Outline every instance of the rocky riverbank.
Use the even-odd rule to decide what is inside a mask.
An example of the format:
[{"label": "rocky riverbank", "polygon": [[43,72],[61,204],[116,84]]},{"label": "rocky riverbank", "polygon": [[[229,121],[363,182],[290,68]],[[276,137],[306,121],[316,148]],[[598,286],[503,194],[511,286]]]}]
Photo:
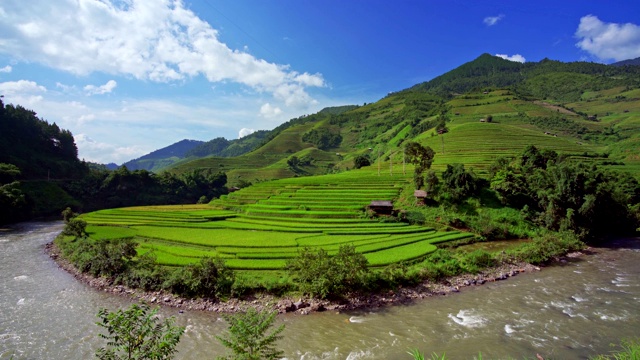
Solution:
[{"label": "rocky riverbank", "polygon": [[[288,297],[280,298],[269,295],[257,295],[239,299],[233,298],[223,302],[206,299],[192,299],[182,298],[164,291],[148,292],[119,285],[114,285],[112,281],[106,278],[98,278],[79,272],[72,264],[61,257],[59,249],[52,242],[45,245],[45,252],[63,269],[71,274],[80,281],[99,290],[121,296],[125,296],[133,300],[178,308],[182,310],[197,310],[229,313],[246,311],[249,307],[254,307],[260,310],[274,310],[280,313],[287,313],[308,314],[312,312],[329,311],[339,312],[362,309],[371,309],[400,304],[407,304],[433,296],[445,296],[462,291],[466,287],[479,286],[488,283],[505,280],[519,274],[540,271],[540,267],[525,263],[505,263],[495,267],[487,269],[479,274],[468,274],[447,278],[439,282],[426,281],[416,286],[399,288],[395,290],[382,293],[356,296],[338,302],[308,298],[294,298]],[[566,262],[568,258],[580,257],[584,252],[576,252],[559,259],[560,262]]]}]

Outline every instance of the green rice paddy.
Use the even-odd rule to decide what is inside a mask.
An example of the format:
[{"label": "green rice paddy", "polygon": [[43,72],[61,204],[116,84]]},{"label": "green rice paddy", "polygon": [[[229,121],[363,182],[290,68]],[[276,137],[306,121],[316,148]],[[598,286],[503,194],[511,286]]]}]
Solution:
[{"label": "green rice paddy", "polygon": [[202,257],[222,257],[230,268],[254,274],[258,271],[283,271],[288,260],[294,258],[302,248],[322,249],[334,255],[342,245],[350,244],[367,258],[371,267],[381,266],[419,259],[436,250],[436,243],[473,237],[470,233],[437,231],[432,228],[399,222],[381,222],[364,216],[368,204],[373,200],[395,200],[409,180],[407,176],[378,176],[376,170],[368,169],[333,175],[286,179],[260,183],[225,196],[207,205],[137,207],[103,210],[83,215],[88,224],[87,230],[91,239],[110,238],[133,238],[139,245],[137,250],[140,255],[152,251],[158,264],[168,266],[181,266],[199,262]]}]

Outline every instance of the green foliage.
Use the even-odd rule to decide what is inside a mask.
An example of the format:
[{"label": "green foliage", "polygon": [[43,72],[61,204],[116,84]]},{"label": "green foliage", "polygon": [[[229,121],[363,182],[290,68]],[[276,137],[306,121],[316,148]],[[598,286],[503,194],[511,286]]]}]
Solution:
[{"label": "green foliage", "polygon": [[206,257],[201,259],[199,264],[188,265],[175,270],[168,277],[162,286],[175,293],[184,296],[195,297],[200,296],[213,299],[230,295],[235,278],[235,273],[225,265],[224,260],[220,258],[211,259]]},{"label": "green foliage", "polygon": [[287,262],[288,271],[298,284],[300,291],[322,298],[345,296],[347,292],[354,291],[363,287],[368,271],[367,260],[361,253],[357,253],[353,245],[341,245],[336,255],[331,256],[322,248],[315,251],[305,247],[296,258]]},{"label": "green foliage", "polygon": [[184,331],[183,327],[174,326],[175,318],[170,318],[162,320],[157,316],[157,309],[152,310],[146,305],[133,304],[128,309],[111,312],[106,309],[100,309],[97,316],[101,319],[96,324],[106,331],[106,334],[99,334],[99,336],[107,341],[107,346],[96,351],[96,357],[103,360],[164,359],[171,359],[176,351],[176,347]]},{"label": "green foliage", "polygon": [[477,179],[472,170],[466,171],[463,164],[458,164],[450,165],[448,164],[446,169],[442,174],[442,186],[443,196],[446,196],[447,200],[453,203],[459,203],[464,199],[476,193],[478,189]]},{"label": "green foliage", "polygon": [[66,223],[65,227],[62,233],[64,235],[73,236],[76,238],[83,238],[87,236],[86,227],[87,227],[87,223],[85,220],[73,217],[71,217]]},{"label": "green foliage", "polygon": [[370,157],[366,154],[363,155],[361,154],[357,156],[356,157],[354,161],[354,167],[355,169],[359,169],[365,166],[369,166],[371,165],[371,161]]},{"label": "green foliage", "polygon": [[640,338],[634,338],[630,339],[623,339],[619,345],[618,345],[621,349],[613,351],[610,355],[600,355],[590,358],[592,360],[636,360],[640,359]]},{"label": "green foliage", "polygon": [[277,312],[258,311],[254,308],[249,308],[246,313],[224,314],[222,316],[229,325],[227,336],[215,336],[219,341],[232,352],[232,356],[220,357],[217,359],[250,360],[272,360],[282,358],[284,354],[283,351],[277,349],[276,342],[283,337],[281,334],[284,329],[284,324],[272,330],[270,330],[274,324]]},{"label": "green foliage", "polygon": [[20,170],[15,166],[11,164],[0,163],[0,224],[11,222],[20,219],[22,213],[26,211],[27,205],[26,197],[22,190],[20,182],[16,180],[21,174]]},{"label": "green foliage", "polygon": [[539,151],[535,146],[528,146],[514,166],[506,165],[496,172],[491,180],[491,187],[498,193],[505,204],[516,207],[526,207],[531,214],[532,220],[548,229],[574,232],[582,238],[591,238],[613,232],[627,233],[632,232],[640,225],[633,209],[640,204],[640,185],[637,180],[631,176],[600,169],[596,166],[561,159],[555,152],[546,150]]},{"label": "green foliage", "polygon": [[314,144],[318,149],[326,150],[332,148],[338,147],[342,141],[342,137],[338,132],[333,132],[326,128],[321,128],[317,129],[313,129],[302,136],[302,140]]},{"label": "green foliage", "polygon": [[407,158],[407,161],[414,164],[414,183],[417,189],[421,188],[424,184],[423,173],[430,168],[436,153],[428,146],[425,147],[418,143],[413,141],[407,143],[405,146],[405,154]]},{"label": "green foliage", "polygon": [[519,260],[534,264],[539,264],[547,262],[553,258],[567,253],[568,252],[584,249],[584,244],[574,234],[565,232],[566,233],[546,233],[537,237],[530,243],[524,245],[509,254]]},{"label": "green foliage", "polygon": [[[95,276],[117,277],[125,273],[128,269],[136,253],[135,249],[136,245],[134,241],[130,239],[108,239],[93,241],[84,238],[82,239],[76,239],[77,246],[70,257],[71,260],[74,264],[81,272],[85,272]],[[77,220],[81,221],[81,219],[72,219],[70,224]]]},{"label": "green foliage", "polygon": [[[63,210],[61,214],[63,218],[63,220],[66,224],[70,223],[68,222],[79,215],[73,211],[70,207],[68,207]],[[85,227],[86,229],[86,224]]]}]

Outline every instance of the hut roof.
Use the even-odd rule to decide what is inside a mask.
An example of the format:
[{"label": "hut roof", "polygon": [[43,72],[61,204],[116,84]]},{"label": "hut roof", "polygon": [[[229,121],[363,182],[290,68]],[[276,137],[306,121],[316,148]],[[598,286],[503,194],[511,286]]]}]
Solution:
[{"label": "hut roof", "polygon": [[391,201],[374,200],[373,202],[372,200],[369,206],[372,207],[393,207],[393,205]]},{"label": "hut roof", "polygon": [[426,198],[427,194],[428,193],[424,190],[415,190],[414,192],[414,196],[417,198]]}]

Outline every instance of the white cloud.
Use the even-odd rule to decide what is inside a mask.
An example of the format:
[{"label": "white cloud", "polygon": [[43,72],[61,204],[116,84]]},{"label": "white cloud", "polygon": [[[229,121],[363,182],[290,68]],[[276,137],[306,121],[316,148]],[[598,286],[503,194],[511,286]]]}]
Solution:
[{"label": "white cloud", "polygon": [[503,14],[501,14],[497,16],[492,16],[486,17],[483,19],[483,23],[488,26],[492,26],[496,24],[506,16]]},{"label": "white cloud", "polygon": [[496,54],[495,56],[502,58],[506,60],[523,63],[527,61],[526,60],[523,56],[519,54],[515,54],[511,56],[504,54]]},{"label": "white cloud", "polygon": [[85,86],[84,89],[87,93],[87,95],[91,95],[111,93],[113,89],[117,87],[117,82],[114,80],[110,80],[105,84],[100,86],[88,85]]},{"label": "white cloud", "polygon": [[270,93],[288,106],[307,106],[315,103],[305,88],[326,86],[321,74],[297,73],[285,65],[279,65],[256,58],[245,51],[232,49],[218,39],[218,31],[198,17],[179,0],[129,0],[124,3],[116,0],[62,0],[53,2],[49,0],[34,0],[26,4],[20,0],[4,0],[2,7],[7,16],[0,16],[0,31],[3,35],[0,45],[0,53],[11,56],[14,60],[40,63],[75,74],[84,75],[94,72],[122,75],[157,82],[183,81],[191,77],[203,75],[211,82],[230,81],[244,85],[260,92]]},{"label": "white cloud", "polygon": [[26,80],[19,80],[17,81],[13,81],[0,83],[0,94],[5,95],[28,95],[47,92],[46,88],[40,85],[35,82]]},{"label": "white cloud", "polygon": [[[114,162],[121,164],[129,160],[139,157],[145,150],[138,146],[121,147],[101,142],[96,141],[87,135],[85,134],[79,134],[74,136],[74,139],[80,153],[84,154],[87,156],[86,160],[105,163],[110,162]],[[104,153],[108,153],[111,157],[109,161],[99,160]]]},{"label": "white cloud", "polygon": [[242,138],[255,132],[255,131],[256,130],[247,128],[243,128],[239,131],[238,138]]},{"label": "white cloud", "polygon": [[606,23],[602,21],[597,17],[593,15],[588,15],[580,18],[580,23],[576,31],[575,35],[579,40],[576,46],[602,60],[613,59],[618,61],[640,57],[640,26],[630,23],[623,24],[613,23]]},{"label": "white cloud", "polygon": [[8,65],[2,68],[0,68],[0,73],[10,73],[12,71],[12,67]]},{"label": "white cloud", "polygon": [[261,106],[260,111],[260,115],[266,118],[272,118],[282,114],[282,110],[278,107],[273,107],[270,103],[266,103]]}]

